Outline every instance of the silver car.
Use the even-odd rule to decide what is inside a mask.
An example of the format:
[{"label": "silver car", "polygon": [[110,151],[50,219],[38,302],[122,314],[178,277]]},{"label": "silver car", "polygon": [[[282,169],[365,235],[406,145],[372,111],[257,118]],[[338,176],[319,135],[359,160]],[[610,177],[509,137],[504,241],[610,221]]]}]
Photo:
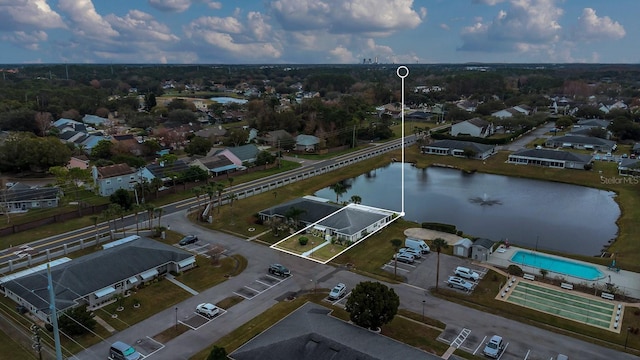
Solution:
[{"label": "silver car", "polygon": [[462,290],[469,291],[472,289],[473,285],[472,283],[461,278],[456,276],[450,276],[447,282],[448,286],[452,288],[457,288]]}]

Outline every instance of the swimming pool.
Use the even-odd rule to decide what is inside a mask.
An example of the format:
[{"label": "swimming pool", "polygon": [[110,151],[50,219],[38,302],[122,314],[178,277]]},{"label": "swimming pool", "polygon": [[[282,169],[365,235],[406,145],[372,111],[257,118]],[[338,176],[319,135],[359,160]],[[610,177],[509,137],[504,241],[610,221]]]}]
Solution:
[{"label": "swimming pool", "polygon": [[547,256],[539,253],[535,253],[526,251],[518,250],[511,258],[512,262],[518,265],[524,265],[549,270],[547,271],[557,273],[579,278],[594,281],[604,276],[596,267],[576,262],[566,260],[559,258]]}]

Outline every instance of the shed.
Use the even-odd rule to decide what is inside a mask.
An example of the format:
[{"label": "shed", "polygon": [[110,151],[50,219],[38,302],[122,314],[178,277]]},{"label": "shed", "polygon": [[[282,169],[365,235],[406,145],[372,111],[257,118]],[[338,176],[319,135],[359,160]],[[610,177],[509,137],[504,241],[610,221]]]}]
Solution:
[{"label": "shed", "polygon": [[459,240],[453,245],[453,254],[457,256],[466,257],[470,257],[471,253],[471,248],[473,243],[470,239],[466,238],[463,238]]},{"label": "shed", "polygon": [[490,254],[492,254],[495,243],[494,241],[489,239],[483,238],[476,239],[471,247],[471,254],[473,260],[482,261],[487,261]]}]

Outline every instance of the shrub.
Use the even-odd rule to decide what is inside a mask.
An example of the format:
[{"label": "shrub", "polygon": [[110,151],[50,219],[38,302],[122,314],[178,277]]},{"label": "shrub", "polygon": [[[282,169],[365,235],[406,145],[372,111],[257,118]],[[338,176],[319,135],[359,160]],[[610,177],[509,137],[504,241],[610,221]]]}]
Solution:
[{"label": "shrub", "polygon": [[429,222],[423,222],[421,225],[422,228],[428,229],[445,232],[453,234],[457,234],[456,226],[454,225],[441,223]]},{"label": "shrub", "polygon": [[302,236],[299,238],[299,242],[301,246],[305,246],[308,242],[308,238],[304,236]]},{"label": "shrub", "polygon": [[524,272],[519,266],[513,264],[508,266],[507,271],[510,275],[521,276],[525,273]]}]

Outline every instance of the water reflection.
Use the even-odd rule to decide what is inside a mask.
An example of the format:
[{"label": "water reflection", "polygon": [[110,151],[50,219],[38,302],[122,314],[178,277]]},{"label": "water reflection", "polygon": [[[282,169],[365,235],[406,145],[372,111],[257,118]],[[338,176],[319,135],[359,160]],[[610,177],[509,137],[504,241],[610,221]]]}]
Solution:
[{"label": "water reflection", "polygon": [[[618,229],[615,222],[620,215],[620,210],[614,199],[615,193],[586,187],[550,182],[478,173],[466,174],[458,170],[439,168],[419,169],[406,165],[405,170],[405,218],[418,222],[437,222],[455,224],[459,229],[472,236],[489,238],[497,241],[508,238],[511,243],[534,247],[538,241],[538,248],[587,255],[599,254],[603,246],[616,236]],[[351,187],[341,198],[348,199],[354,195],[360,196],[363,204],[401,211],[401,164],[397,163],[374,170],[375,176],[365,175],[352,179],[348,182]],[[334,200],[337,195],[329,188],[318,191],[315,195]]]}]

